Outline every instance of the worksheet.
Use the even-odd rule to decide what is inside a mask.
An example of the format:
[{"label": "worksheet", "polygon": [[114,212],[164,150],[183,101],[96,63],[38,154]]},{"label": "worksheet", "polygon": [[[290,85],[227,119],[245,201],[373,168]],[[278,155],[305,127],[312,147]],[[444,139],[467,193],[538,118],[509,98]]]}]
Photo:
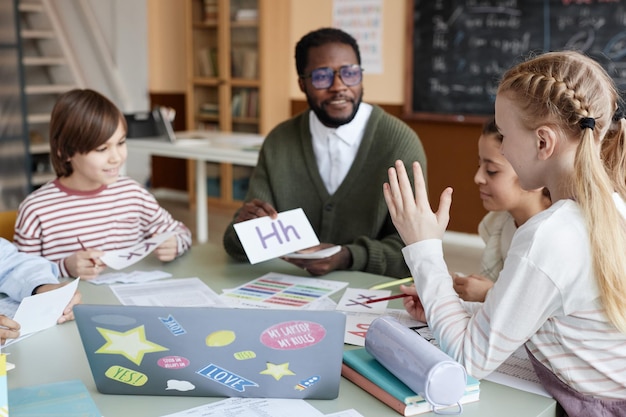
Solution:
[{"label": "worksheet", "polygon": [[161,306],[187,306],[191,307],[210,306],[221,306],[223,304],[218,295],[202,281],[198,277],[186,278],[163,280],[139,284],[119,284],[109,286],[122,305]]},{"label": "worksheet", "polygon": [[294,276],[276,273],[269,273],[236,288],[223,291],[221,298],[226,304],[242,307],[266,308],[304,309],[346,287],[348,283],[333,280]]}]

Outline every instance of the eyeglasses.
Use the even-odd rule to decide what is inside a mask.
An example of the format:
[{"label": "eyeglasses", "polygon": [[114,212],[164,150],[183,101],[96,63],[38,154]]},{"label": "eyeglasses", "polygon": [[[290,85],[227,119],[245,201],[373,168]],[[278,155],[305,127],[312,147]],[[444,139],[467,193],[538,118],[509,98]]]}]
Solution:
[{"label": "eyeglasses", "polygon": [[330,87],[333,85],[335,76],[338,73],[341,80],[346,86],[354,86],[358,84],[362,81],[362,74],[363,70],[357,63],[352,65],[346,65],[342,66],[337,70],[327,67],[318,68],[311,71],[310,75],[301,75],[301,78],[311,78],[311,83],[315,89],[325,89]]}]

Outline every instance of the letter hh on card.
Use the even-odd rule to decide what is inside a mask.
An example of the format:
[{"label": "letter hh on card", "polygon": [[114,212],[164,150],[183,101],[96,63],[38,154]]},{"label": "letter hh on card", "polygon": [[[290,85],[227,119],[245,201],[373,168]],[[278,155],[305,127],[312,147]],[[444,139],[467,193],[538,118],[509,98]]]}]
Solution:
[{"label": "letter hh on card", "polygon": [[280,212],[275,220],[267,216],[234,224],[234,228],[251,263],[253,264],[278,257],[317,245],[320,243],[305,213],[301,208]]}]

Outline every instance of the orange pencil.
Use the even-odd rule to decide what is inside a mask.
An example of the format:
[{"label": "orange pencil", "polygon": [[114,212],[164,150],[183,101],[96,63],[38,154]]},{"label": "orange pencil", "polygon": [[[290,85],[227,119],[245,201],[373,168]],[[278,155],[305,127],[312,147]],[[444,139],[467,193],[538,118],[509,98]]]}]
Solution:
[{"label": "orange pencil", "polygon": [[386,297],[379,298],[375,299],[371,299],[366,301],[365,304],[375,303],[378,302],[390,300],[411,296],[410,294],[406,294],[402,293],[403,294],[398,294]]}]

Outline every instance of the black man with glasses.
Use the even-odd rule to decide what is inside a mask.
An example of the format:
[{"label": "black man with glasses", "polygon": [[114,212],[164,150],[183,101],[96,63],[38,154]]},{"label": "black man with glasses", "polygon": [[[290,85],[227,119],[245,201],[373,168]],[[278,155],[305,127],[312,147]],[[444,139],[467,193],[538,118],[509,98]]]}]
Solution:
[{"label": "black man with glasses", "polygon": [[265,216],[277,217],[277,213],[296,208],[303,209],[322,244],[306,250],[312,252],[336,245],[342,249],[334,255],[319,259],[283,258],[315,276],[320,276],[336,270],[356,270],[394,277],[408,277],[410,273],[401,254],[402,242],[390,218],[382,191],[383,184],[387,179],[387,170],[399,159],[405,160],[408,169],[413,161],[419,161],[425,173],[426,158],[422,144],[414,131],[399,119],[385,112],[380,106],[363,103],[363,72],[358,44],[352,36],[338,29],[322,27],[303,36],[295,47],[296,67],[300,89],[306,96],[310,109],[278,125],[267,135],[260,152],[258,163],[252,175],[245,201],[226,230],[223,241],[225,250],[235,259],[246,262],[247,257],[233,227],[234,223]]}]

